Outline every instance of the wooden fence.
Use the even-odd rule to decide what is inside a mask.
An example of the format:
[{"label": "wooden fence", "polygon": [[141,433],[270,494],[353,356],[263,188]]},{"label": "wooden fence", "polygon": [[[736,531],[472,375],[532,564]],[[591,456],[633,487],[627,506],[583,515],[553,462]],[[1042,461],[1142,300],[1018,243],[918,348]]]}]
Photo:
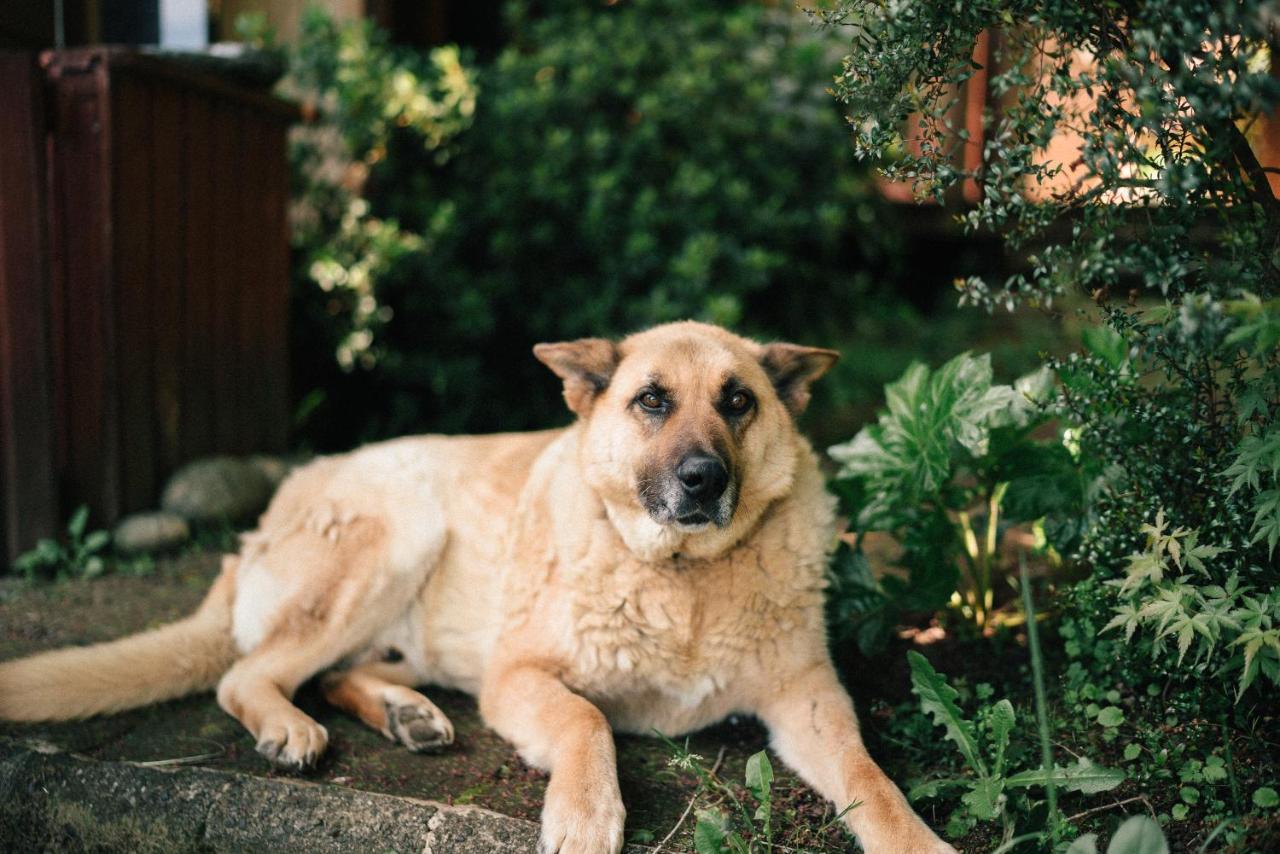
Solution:
[{"label": "wooden fence", "polygon": [[183,462],[202,455],[284,449],[288,427],[286,323],[288,274],[286,129],[295,116],[292,106],[260,92],[242,89],[173,61],[113,47],[0,56],[0,300],[0,556],[12,557],[55,530],[71,508],[86,502],[95,524],[107,524],[127,512],[155,505],[164,477]]}]

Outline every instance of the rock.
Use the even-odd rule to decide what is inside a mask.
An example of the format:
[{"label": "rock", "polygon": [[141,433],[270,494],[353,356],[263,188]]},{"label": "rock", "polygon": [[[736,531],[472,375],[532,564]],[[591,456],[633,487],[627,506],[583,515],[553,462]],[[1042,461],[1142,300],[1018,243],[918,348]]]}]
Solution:
[{"label": "rock", "polygon": [[31,746],[0,737],[0,850],[27,851],[241,852],[246,851],[299,851],[361,854],[370,851],[427,852],[455,854],[513,854],[535,850],[538,825],[485,810],[277,778],[265,779],[199,767],[148,768],[125,762],[102,762],[56,752],[40,752]]},{"label": "rock", "polygon": [[182,516],[169,512],[157,511],[130,515],[121,521],[114,530],[113,541],[116,551],[123,554],[139,554],[171,550],[187,542],[190,538],[190,527]]},{"label": "rock", "polygon": [[192,462],[178,470],[170,479],[163,493],[162,508],[193,522],[227,520],[234,522],[250,520],[265,509],[274,490],[272,482],[260,469],[249,462],[231,457],[215,457]]}]

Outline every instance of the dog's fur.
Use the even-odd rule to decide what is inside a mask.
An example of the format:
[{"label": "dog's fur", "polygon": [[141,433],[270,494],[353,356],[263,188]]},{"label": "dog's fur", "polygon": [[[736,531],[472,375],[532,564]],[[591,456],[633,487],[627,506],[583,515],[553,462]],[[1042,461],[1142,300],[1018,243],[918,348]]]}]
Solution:
[{"label": "dog's fur", "polygon": [[[839,808],[858,801],[845,819],[869,852],[952,851],[933,835],[865,752],[851,702],[829,661],[823,618],[824,565],[834,538],[834,510],[813,452],[792,421],[808,400],[808,386],[836,360],[835,352],[786,344],[760,345],[709,325],[682,323],[657,327],[615,343],[598,339],[538,346],[534,353],[563,379],[565,399],[579,419],[568,429],[527,434],[399,439],[313,462],[291,475],[193,616],[161,629],[100,646],[51,652],[0,666],[0,717],[16,720],[68,719],[115,711],[216,686],[219,703],[254,735],[260,752],[279,765],[303,769],[326,749],[327,731],[290,702],[299,684],[318,674],[327,699],[415,751],[450,743],[454,735],[447,717],[412,686],[434,683],[478,694],[482,716],[532,764],[551,771],[543,812],[542,849],[549,852],[619,852],[625,812],[618,789],[612,731],[682,734],[736,713],[755,714],[769,727],[777,754]],[[723,492],[691,498],[680,467],[696,457],[724,476]]]}]

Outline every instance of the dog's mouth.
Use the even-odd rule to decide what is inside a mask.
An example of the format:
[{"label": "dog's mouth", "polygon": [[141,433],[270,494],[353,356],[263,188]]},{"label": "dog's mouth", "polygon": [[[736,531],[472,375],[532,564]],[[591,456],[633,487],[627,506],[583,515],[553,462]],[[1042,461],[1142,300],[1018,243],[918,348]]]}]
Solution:
[{"label": "dog's mouth", "polygon": [[684,528],[692,528],[701,529],[712,523],[712,518],[701,510],[678,517],[674,520],[677,525]]},{"label": "dog's mouth", "polygon": [[725,528],[731,523],[737,505],[737,493],[736,484],[730,484],[723,493],[708,500],[700,501],[685,494],[677,482],[644,482],[639,489],[639,499],[653,521],[665,526],[672,526],[682,531],[692,533],[705,530],[710,527]]}]

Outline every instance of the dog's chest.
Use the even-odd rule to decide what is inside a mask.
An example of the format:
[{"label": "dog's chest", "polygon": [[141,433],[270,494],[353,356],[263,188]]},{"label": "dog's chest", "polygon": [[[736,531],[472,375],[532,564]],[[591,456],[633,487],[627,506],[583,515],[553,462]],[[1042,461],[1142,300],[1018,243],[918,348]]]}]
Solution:
[{"label": "dog's chest", "polygon": [[659,566],[624,560],[607,572],[592,572],[590,583],[580,586],[573,601],[572,680],[585,692],[605,699],[659,695],[670,705],[692,709],[707,703],[741,677],[745,668],[753,671],[766,666],[781,640],[821,619],[821,579],[787,566],[785,573],[763,564],[758,551],[740,548],[721,560]]}]

